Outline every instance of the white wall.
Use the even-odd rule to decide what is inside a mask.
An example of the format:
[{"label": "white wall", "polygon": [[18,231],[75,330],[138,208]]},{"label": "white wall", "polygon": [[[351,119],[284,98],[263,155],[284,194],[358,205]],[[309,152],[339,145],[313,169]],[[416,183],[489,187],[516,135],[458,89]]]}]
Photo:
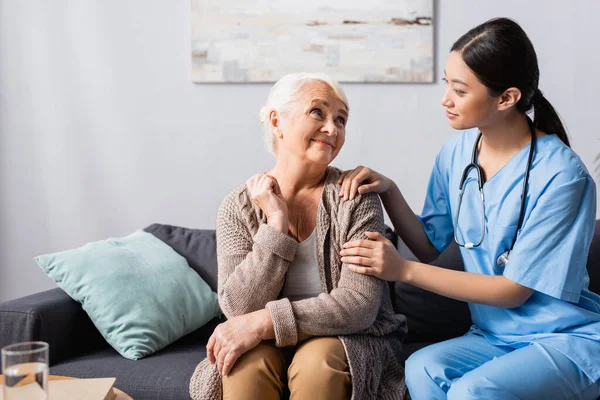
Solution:
[{"label": "white wall", "polygon": [[[216,208],[226,193],[251,175],[268,168],[274,161],[263,149],[257,112],[265,100],[270,85],[194,85],[190,81],[189,1],[105,0],[0,0],[0,302],[55,286],[32,261],[35,255],[67,249],[111,236],[121,236],[154,222],[214,229]],[[346,145],[335,164],[344,169],[360,163],[375,167],[396,180],[413,209],[420,211],[432,162],[443,141],[452,133],[439,103],[443,88],[441,75],[450,45],[468,29],[494,16],[514,17],[529,34],[537,50],[541,68],[541,88],[562,115],[571,134],[573,146],[591,171],[595,154],[600,153],[600,133],[597,127],[599,82],[595,72],[600,64],[599,37],[600,2],[593,0],[479,1],[439,0],[436,5],[436,82],[432,84],[345,84],[352,108]]]}]

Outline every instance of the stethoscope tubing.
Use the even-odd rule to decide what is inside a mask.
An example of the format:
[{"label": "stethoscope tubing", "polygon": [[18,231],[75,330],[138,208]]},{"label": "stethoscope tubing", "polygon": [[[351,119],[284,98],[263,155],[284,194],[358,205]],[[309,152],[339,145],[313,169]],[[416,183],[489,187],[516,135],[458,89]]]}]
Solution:
[{"label": "stethoscope tubing", "polygon": [[[456,215],[454,221],[454,239],[458,246],[470,249],[480,246],[485,238],[485,202],[483,190],[484,179],[481,167],[477,164],[478,148],[482,135],[480,130],[473,148],[471,162],[464,168],[459,185],[459,191]],[[476,170],[478,187],[480,193],[482,217],[482,234],[478,243],[468,242],[463,243],[459,242],[457,235],[458,222],[464,191],[464,185],[468,175],[473,168]],[[515,245],[518,234],[523,224],[525,209],[525,203],[531,166],[535,149],[536,139],[535,127],[532,121],[527,117],[528,124],[530,129],[531,137],[530,147],[523,184],[520,205],[518,224],[509,249],[500,255],[497,260],[497,265],[506,265],[509,255]]]}]

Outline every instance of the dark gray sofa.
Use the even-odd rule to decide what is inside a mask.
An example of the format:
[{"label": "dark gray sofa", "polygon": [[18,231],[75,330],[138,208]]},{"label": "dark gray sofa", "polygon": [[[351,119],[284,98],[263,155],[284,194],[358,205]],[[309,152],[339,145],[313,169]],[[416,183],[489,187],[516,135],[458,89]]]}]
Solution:
[{"label": "dark gray sofa", "polygon": [[[206,341],[219,321],[215,320],[153,355],[138,361],[133,361],[123,358],[105,342],[80,306],[60,289],[54,289],[0,304],[0,347],[20,341],[43,340],[50,344],[50,374],[80,377],[117,377],[116,386],[136,399],[189,399],[188,382],[198,362],[204,358]],[[407,315],[409,332],[406,338],[403,358],[407,357],[415,351],[431,343],[458,336],[466,332],[470,325],[470,315],[466,304],[439,296],[408,285],[390,284],[396,311]],[[192,268],[197,271],[212,288],[216,290],[216,264],[214,230],[197,230],[154,224],[145,229],[170,245],[179,253],[185,257]],[[588,260],[588,269],[591,279],[590,290],[600,293],[600,219],[596,224],[596,232]],[[462,264],[457,247],[453,244],[432,264],[453,269],[462,270]],[[410,253],[402,243],[397,246],[403,255],[410,258]],[[396,238],[387,231],[388,238]]]}]

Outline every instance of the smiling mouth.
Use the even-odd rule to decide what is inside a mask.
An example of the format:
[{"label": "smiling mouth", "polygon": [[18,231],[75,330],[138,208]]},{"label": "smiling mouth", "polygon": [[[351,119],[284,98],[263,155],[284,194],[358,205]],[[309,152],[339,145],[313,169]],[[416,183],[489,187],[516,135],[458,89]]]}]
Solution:
[{"label": "smiling mouth", "polygon": [[327,146],[333,149],[335,147],[332,144],[326,141],[315,139],[311,139],[315,142],[323,146]]},{"label": "smiling mouth", "polygon": [[453,113],[447,110],[446,109],[446,113],[453,116],[458,116],[458,114]]}]

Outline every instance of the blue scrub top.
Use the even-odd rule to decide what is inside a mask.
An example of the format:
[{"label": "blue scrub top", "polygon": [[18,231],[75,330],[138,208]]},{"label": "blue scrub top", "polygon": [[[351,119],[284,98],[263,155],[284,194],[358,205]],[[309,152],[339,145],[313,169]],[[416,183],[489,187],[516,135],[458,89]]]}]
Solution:
[{"label": "blue scrub top", "polygon": [[[596,188],[593,180],[579,157],[554,134],[537,138],[525,204],[524,220],[506,267],[497,267],[496,262],[498,256],[510,248],[518,223],[523,182],[530,146],[526,146],[483,185],[485,212],[485,235],[482,245],[471,249],[460,248],[465,270],[471,273],[502,276],[535,290],[531,297],[520,307],[510,309],[469,303],[473,324],[471,331],[484,336],[493,344],[518,348],[534,343],[554,348],[575,362],[592,381],[600,380],[600,296],[588,290],[589,276],[586,267],[587,258],[595,227],[596,209]],[[454,240],[453,218],[457,210],[460,180],[465,167],[470,163],[478,129],[472,129],[453,136],[443,147],[437,157],[431,176],[422,214],[419,218],[432,244],[441,252]],[[478,243],[482,233],[482,210],[475,168],[471,170],[466,180],[456,235],[461,243],[469,242]]]}]

